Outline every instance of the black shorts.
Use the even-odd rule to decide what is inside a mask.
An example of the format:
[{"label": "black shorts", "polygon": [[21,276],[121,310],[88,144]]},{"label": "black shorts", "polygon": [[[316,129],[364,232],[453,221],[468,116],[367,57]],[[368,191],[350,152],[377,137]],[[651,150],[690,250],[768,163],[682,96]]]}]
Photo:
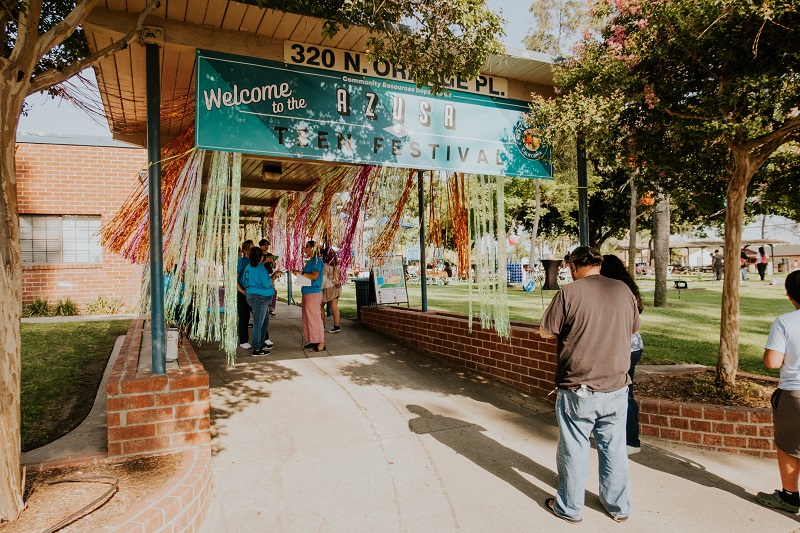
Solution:
[{"label": "black shorts", "polygon": [[776,391],[777,397],[773,397],[774,440],[777,448],[782,451],[792,456],[800,458],[800,391],[792,391],[779,389]]}]

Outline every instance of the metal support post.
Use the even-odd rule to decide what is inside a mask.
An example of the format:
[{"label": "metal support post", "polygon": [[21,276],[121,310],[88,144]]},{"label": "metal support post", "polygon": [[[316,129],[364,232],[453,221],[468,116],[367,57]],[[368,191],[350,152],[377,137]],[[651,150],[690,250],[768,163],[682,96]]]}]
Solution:
[{"label": "metal support post", "polygon": [[577,159],[578,189],[579,211],[579,241],[581,246],[589,246],[589,226],[588,203],[587,164],[583,137],[578,134],[577,141]]},{"label": "metal support post", "polygon": [[147,112],[147,141],[149,193],[150,266],[151,326],[152,354],[152,374],[157,375],[164,375],[166,371],[165,339],[164,288],[162,228],[161,175],[160,100],[160,47],[156,44],[146,44],[146,90]]}]

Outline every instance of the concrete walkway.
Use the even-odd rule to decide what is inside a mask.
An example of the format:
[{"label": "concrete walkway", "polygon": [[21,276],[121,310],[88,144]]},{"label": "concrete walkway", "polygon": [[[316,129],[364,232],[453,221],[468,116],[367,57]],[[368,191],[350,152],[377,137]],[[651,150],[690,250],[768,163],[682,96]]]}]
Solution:
[{"label": "concrete walkway", "polygon": [[231,369],[215,346],[201,346],[197,353],[211,376],[214,494],[203,532],[429,532],[612,531],[685,532],[689,531],[786,532],[800,528],[799,517],[761,507],[752,500],[756,491],[773,489],[780,485],[775,461],[705,451],[646,439],[641,453],[630,458],[634,511],[629,521],[618,525],[605,514],[598,500],[597,455],[592,451],[583,524],[573,526],[551,515],[542,505],[557,484],[555,460],[557,433],[552,406],[513,389],[440,362],[345,319],[342,333],[326,335],[327,351],[317,354],[302,350],[299,308],[280,305],[269,330],[276,347],[268,358],[253,358],[242,349],[237,367]]}]

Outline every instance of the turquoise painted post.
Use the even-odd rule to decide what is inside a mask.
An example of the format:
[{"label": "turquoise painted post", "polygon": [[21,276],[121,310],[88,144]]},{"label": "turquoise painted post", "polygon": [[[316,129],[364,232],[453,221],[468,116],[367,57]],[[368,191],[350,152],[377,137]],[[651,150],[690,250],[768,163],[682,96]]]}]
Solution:
[{"label": "turquoise painted post", "polygon": [[152,374],[157,375],[164,375],[166,370],[165,340],[164,298],[163,249],[162,229],[161,176],[160,101],[160,47],[156,44],[146,44],[146,88],[147,110],[147,138],[149,193],[150,264],[151,324],[152,356]]}]

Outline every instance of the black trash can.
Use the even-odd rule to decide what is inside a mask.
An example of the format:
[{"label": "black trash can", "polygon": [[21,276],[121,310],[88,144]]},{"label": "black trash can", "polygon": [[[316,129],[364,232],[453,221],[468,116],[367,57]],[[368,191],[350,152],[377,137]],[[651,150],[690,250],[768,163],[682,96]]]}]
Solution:
[{"label": "black trash can", "polygon": [[376,297],[373,285],[371,281],[372,279],[372,273],[369,279],[355,279],[355,287],[357,312],[357,316],[360,321],[361,317],[361,306],[371,306],[376,304]]}]

